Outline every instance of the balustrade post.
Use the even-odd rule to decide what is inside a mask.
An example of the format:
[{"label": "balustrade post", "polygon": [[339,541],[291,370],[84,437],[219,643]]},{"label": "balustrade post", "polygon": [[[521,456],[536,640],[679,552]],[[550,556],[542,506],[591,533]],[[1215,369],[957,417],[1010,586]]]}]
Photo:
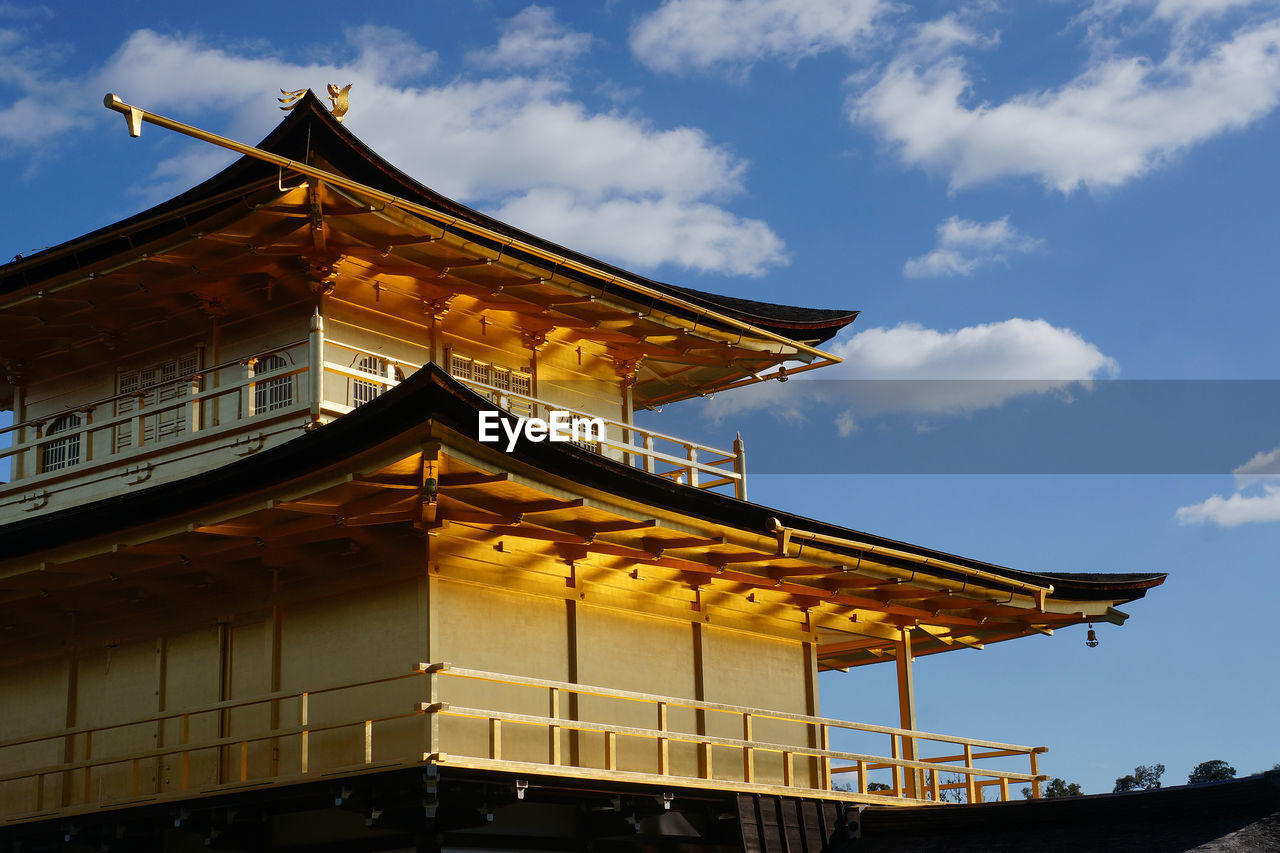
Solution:
[{"label": "balustrade post", "polygon": [[309,724],[309,693],[303,692],[300,696],[299,714],[300,740],[300,773],[306,775],[309,771],[309,732],[306,728]]},{"label": "balustrade post", "polygon": [[134,433],[133,439],[135,448],[140,448],[144,445],[145,439],[145,422],[146,418],[145,409],[145,394],[136,394],[136,405],[137,413],[132,422]]},{"label": "balustrade post", "polygon": [[[551,765],[560,765],[562,761],[561,738],[561,727],[552,724],[549,728],[549,750]],[[555,719],[560,718],[560,688],[549,688],[549,716]]]},{"label": "balustrade post", "polygon": [[1041,798],[1041,782],[1039,777],[1038,764],[1038,751],[1034,748],[1029,752],[1030,772],[1032,776],[1032,798],[1037,799]]},{"label": "balustrade post", "polygon": [[[965,773],[966,793],[966,801],[969,803],[974,803],[979,801],[974,776],[970,773]],[[972,750],[972,746],[966,743],[963,747],[965,767],[971,770],[973,769]]]},{"label": "balustrade post", "polygon": [[80,430],[81,458],[80,464],[88,464],[92,462],[94,457],[93,449],[94,431],[92,427],[95,406],[87,406],[79,410],[82,415],[83,425]]},{"label": "balustrade post", "polygon": [[367,765],[373,763],[373,748],[372,741],[373,737],[372,726],[372,721],[366,720],[364,723],[364,763]]},{"label": "balustrade post", "polygon": [[242,386],[240,397],[240,419],[244,420],[252,417],[255,413],[256,384],[254,380],[257,358],[250,358],[244,363],[245,369],[245,382]]},{"label": "balustrade post", "polygon": [[900,759],[899,740],[899,736],[895,734],[891,734],[891,758],[893,759],[891,771],[892,771],[892,787],[891,792],[892,796],[899,797],[903,796],[902,779],[903,767],[898,763]]},{"label": "balustrade post", "polygon": [[[83,787],[83,801],[87,804],[91,802],[92,793],[91,776],[93,767],[89,766],[85,766],[84,770]],[[85,734],[84,756],[83,759],[86,763],[90,761],[92,757],[92,742],[93,732],[88,730]]]},{"label": "balustrade post", "polygon": [[1000,777],[999,784],[1002,802],[1009,802],[1009,790],[1008,779],[1005,777]]},{"label": "balustrade post", "polygon": [[[658,773],[664,775],[670,773],[669,760],[669,739],[661,736],[658,740]],[[665,733],[668,729],[668,707],[666,702],[657,702],[658,730]]]},{"label": "balustrade post", "polygon": [[[748,745],[743,746],[743,765],[744,781],[749,783],[754,781],[754,749]],[[753,722],[751,714],[744,712],[742,716],[742,736],[744,743],[748,744],[753,741]]]},{"label": "balustrade post", "polygon": [[643,439],[643,446],[645,451],[643,467],[646,472],[651,474],[655,473],[655,461],[653,456],[654,446],[654,439],[652,434],[645,432]]},{"label": "balustrade post", "polygon": [[686,445],[687,451],[687,459],[689,463],[687,469],[689,473],[689,485],[695,488],[699,488],[699,470],[696,466],[698,459],[697,449],[692,445]]},{"label": "balustrade post", "polygon": [[312,423],[319,423],[323,396],[324,362],[324,323],[318,306],[312,316],[310,322],[308,343],[309,347],[308,381],[309,395],[309,415]]},{"label": "balustrade post", "polygon": [[735,457],[734,468],[738,478],[735,484],[735,494],[736,498],[743,501],[747,500],[746,470],[745,459],[745,442],[737,432],[733,447]]},{"label": "balustrade post", "polygon": [[[822,790],[832,790],[831,758],[828,756],[823,756],[820,760],[820,767],[821,777],[820,782]],[[830,751],[830,734],[829,727],[825,724],[819,724],[819,743],[822,750]]]},{"label": "balustrade post", "polygon": [[855,763],[857,764],[858,786],[858,792],[862,794],[867,794],[869,785],[868,774],[869,772],[866,760],[860,759]]},{"label": "balustrade post", "polygon": [[502,720],[490,717],[489,724],[489,757],[494,760],[500,760],[502,756]]},{"label": "balustrade post", "polygon": [[[181,765],[180,785],[182,790],[188,790],[190,782],[190,748],[184,748],[182,752]],[[190,714],[185,713],[182,715],[181,738],[181,744],[185,747],[189,746],[190,738]]]},{"label": "balustrade post", "polygon": [[193,376],[188,388],[188,395],[192,398],[188,404],[188,415],[187,419],[189,432],[196,433],[202,429],[202,401],[196,397],[201,391],[203,375],[198,373]]},{"label": "balustrade post", "polygon": [[605,769],[612,771],[617,769],[617,736],[616,732],[608,731],[605,734]]},{"label": "balustrade post", "polygon": [[426,673],[428,681],[426,715],[424,737],[426,742],[424,746],[424,757],[440,754],[439,715],[437,709],[439,705],[440,674],[433,668],[428,668]]}]

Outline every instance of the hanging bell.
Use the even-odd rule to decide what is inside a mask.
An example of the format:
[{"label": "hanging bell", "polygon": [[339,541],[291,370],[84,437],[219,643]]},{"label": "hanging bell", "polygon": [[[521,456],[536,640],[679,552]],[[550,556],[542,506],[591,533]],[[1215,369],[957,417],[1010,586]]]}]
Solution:
[{"label": "hanging bell", "polygon": [[1097,647],[1099,643],[1096,632],[1093,628],[1091,623],[1090,623],[1086,639],[1086,645],[1091,648]]}]

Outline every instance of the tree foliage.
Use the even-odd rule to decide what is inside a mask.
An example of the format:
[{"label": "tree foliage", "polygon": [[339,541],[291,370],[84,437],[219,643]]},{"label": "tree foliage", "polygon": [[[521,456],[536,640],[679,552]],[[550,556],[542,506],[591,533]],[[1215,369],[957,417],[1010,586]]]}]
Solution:
[{"label": "tree foliage", "polygon": [[[1042,788],[1041,799],[1082,796],[1083,792],[1079,783],[1069,783],[1060,777],[1052,777]],[[1025,786],[1022,790],[1023,798],[1032,799],[1033,789]]]},{"label": "tree foliage", "polygon": [[1223,781],[1235,778],[1236,769],[1218,758],[1200,763],[1193,769],[1188,778],[1188,784],[1196,784],[1210,782]]},{"label": "tree foliage", "polygon": [[1139,790],[1152,790],[1161,788],[1160,778],[1166,769],[1162,763],[1153,765],[1138,765],[1132,774],[1117,778],[1113,793],[1125,792]]}]

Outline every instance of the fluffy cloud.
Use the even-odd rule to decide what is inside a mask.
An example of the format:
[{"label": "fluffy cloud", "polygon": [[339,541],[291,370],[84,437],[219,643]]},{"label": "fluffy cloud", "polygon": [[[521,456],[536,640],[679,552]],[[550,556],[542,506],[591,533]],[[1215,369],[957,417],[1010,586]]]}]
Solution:
[{"label": "fluffy cloud", "polygon": [[1248,523],[1280,522],[1280,446],[1272,450],[1261,452],[1234,470],[1237,490],[1228,497],[1214,495],[1200,503],[1179,508],[1174,516],[1181,525],[1211,524],[1223,527],[1232,527]]},{"label": "fluffy cloud", "polygon": [[920,257],[907,260],[902,273],[909,278],[968,276],[981,267],[1007,263],[1008,255],[1029,252],[1039,246],[1042,241],[1026,236],[1010,225],[1007,217],[987,222],[978,222],[951,216],[937,227],[937,244],[934,250]]},{"label": "fluffy cloud", "polygon": [[837,341],[828,349],[845,361],[814,374],[800,374],[793,383],[762,383],[710,401],[706,411],[714,420],[754,409],[770,409],[786,419],[803,419],[807,410],[818,405],[844,407],[835,417],[839,434],[850,435],[856,428],[855,417],[898,412],[938,415],[954,415],[995,407],[1019,396],[1066,392],[1090,380],[1117,375],[1117,363],[1071,329],[1057,327],[1041,319],[1015,319],[948,330],[937,330],[910,323],[867,329]]},{"label": "fluffy cloud", "polygon": [[[705,271],[755,274],[786,260],[781,240],[765,222],[736,216],[723,207],[723,200],[741,192],[746,164],[693,127],[657,128],[639,116],[592,111],[574,98],[568,79],[540,74],[505,74],[426,85],[420,82],[437,58],[395,29],[368,26],[349,32],[349,58],[342,62],[301,64],[276,56],[267,46],[238,52],[209,45],[197,38],[136,31],[102,67],[81,78],[58,77],[53,57],[34,65],[0,57],[0,78],[27,93],[0,112],[0,140],[11,153],[35,151],[70,130],[118,118],[84,102],[81,91],[113,91],[132,103],[206,124],[215,112],[222,131],[239,138],[260,139],[278,118],[263,88],[264,79],[321,90],[330,81],[353,82],[352,106],[346,125],[393,163],[443,193],[513,218],[513,224],[537,231],[548,217],[534,210],[533,199],[548,201],[565,220],[559,231],[574,248],[626,264],[652,268],[668,263]],[[152,194],[169,193],[201,180],[230,157],[192,144],[157,166]],[[553,21],[549,14],[531,6],[516,19]]]},{"label": "fluffy cloud", "polygon": [[[1117,186],[1162,164],[1184,150],[1227,131],[1242,128],[1271,112],[1280,98],[1280,21],[1273,20],[1241,29],[1226,39],[1185,49],[1180,40],[1161,60],[1115,56],[1105,51],[1072,80],[1057,88],[1021,93],[998,104],[977,100],[972,76],[958,49],[981,39],[951,18],[948,27],[925,29],[850,99],[850,120],[872,129],[893,149],[904,164],[945,174],[953,191],[1006,177],[1029,176],[1065,194],[1083,186],[1096,190]],[[1184,0],[1181,6],[1203,8],[1214,4]]]},{"label": "fluffy cloud", "polygon": [[1176,512],[1176,519],[1181,525],[1211,524],[1223,527],[1233,527],[1249,523],[1280,522],[1280,485],[1264,485],[1260,494],[1247,495],[1239,491],[1226,498],[1215,494],[1201,503],[1179,508]]},{"label": "fluffy cloud", "polygon": [[648,67],[661,72],[712,71],[742,72],[756,62],[773,59],[793,64],[806,57],[837,49],[853,49],[868,38],[878,18],[892,7],[886,0],[666,0],[658,9],[637,21],[631,32],[630,43],[633,54]]},{"label": "fluffy cloud", "polygon": [[554,9],[531,5],[504,23],[501,28],[501,37],[496,46],[488,50],[471,52],[467,56],[468,61],[485,68],[508,69],[532,69],[564,65],[591,48],[593,38],[588,34],[571,31],[555,20]]},{"label": "fluffy cloud", "polygon": [[831,371],[842,375],[823,378],[918,380],[1042,380],[1064,382],[1114,375],[1118,370],[1117,363],[1071,329],[1054,326],[1043,319],[1030,320],[1017,318],[940,332],[907,322],[891,328],[869,328],[832,347],[833,353],[845,359],[844,363]]},{"label": "fluffy cloud", "polygon": [[601,200],[587,199],[563,189],[536,189],[505,203],[498,212],[501,218],[566,246],[593,245],[603,247],[610,255],[631,263],[645,263],[647,258],[658,255],[689,269],[752,275],[767,267],[787,262],[782,241],[763,222],[742,219],[722,209],[703,203],[684,204],[672,199],[613,198]]}]

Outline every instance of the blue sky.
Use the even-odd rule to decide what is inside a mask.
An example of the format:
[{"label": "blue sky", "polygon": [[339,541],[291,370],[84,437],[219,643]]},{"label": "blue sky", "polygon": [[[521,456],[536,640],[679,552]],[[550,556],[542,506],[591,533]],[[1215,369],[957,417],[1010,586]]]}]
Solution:
[{"label": "blue sky", "polygon": [[[898,4],[873,0],[684,0],[531,5],[497,2],[342,4],[87,4],[73,8],[0,1],[0,146],[10,202],[0,214],[7,257],[36,250],[109,223],[190,186],[228,161],[223,153],[151,128],[137,141],[100,105],[103,93],[251,142],[279,121],[275,89],[354,82],[347,125],[383,155],[430,186],[539,234],[667,281],[758,299],[863,310],[859,323],[830,345],[847,360],[823,378],[837,380],[1037,380],[1019,389],[975,381],[943,399],[910,394],[869,409],[850,382],[842,397],[781,407],[774,397],[724,397],[657,415],[724,444],[741,428],[756,459],[797,431],[834,458],[839,474],[769,473],[752,478],[752,498],[859,528],[1015,567],[1049,571],[1170,571],[1169,583],[1133,606],[1125,628],[1100,627],[1101,646],[1085,649],[1082,630],[919,661],[919,725],[934,730],[1051,746],[1046,769],[1100,792],[1138,763],[1166,763],[1170,783],[1211,757],[1252,773],[1280,762],[1273,710],[1280,701],[1272,623],[1280,592],[1275,570],[1280,514],[1280,427],[1244,395],[1221,407],[1211,380],[1277,379],[1280,162],[1280,3],[1243,0],[1123,0]],[[1164,473],[1133,476],[1121,458],[1085,476],[1046,457],[1021,473],[901,473],[911,466],[851,464],[892,430],[895,452],[910,456],[915,436],[948,435],[958,456],[987,423],[1035,431],[1116,381],[1208,379],[1183,399],[1205,428],[1179,435],[1211,467],[1179,465],[1173,444]],[[891,674],[872,667],[823,680],[825,714],[879,722],[893,719]],[[1168,429],[1125,408],[1128,441],[1163,438]],[[1095,427],[1104,431],[1118,410],[1096,404]],[[1207,411],[1237,429],[1217,435]]]}]

